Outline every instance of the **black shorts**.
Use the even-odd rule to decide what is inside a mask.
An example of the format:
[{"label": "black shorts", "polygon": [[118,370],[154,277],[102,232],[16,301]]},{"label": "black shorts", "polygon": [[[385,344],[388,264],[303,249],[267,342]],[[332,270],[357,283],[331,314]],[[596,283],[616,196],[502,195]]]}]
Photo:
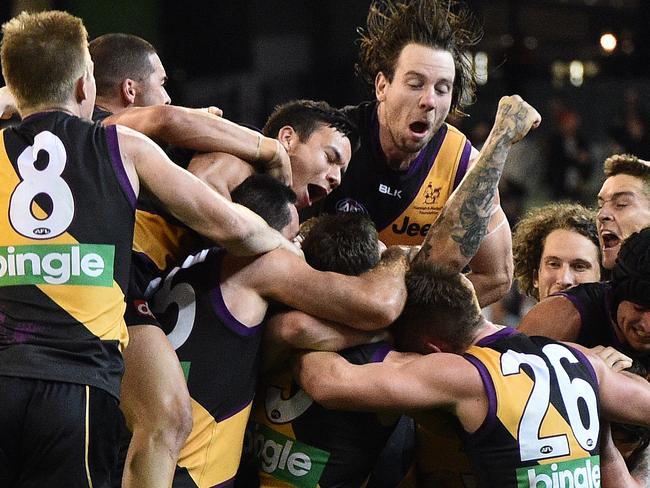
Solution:
[{"label": "black shorts", "polygon": [[119,412],[118,400],[103,390],[84,385],[35,379],[0,376],[0,389],[2,400],[0,410],[0,487],[7,488],[65,487],[70,488],[109,488],[116,459]]}]

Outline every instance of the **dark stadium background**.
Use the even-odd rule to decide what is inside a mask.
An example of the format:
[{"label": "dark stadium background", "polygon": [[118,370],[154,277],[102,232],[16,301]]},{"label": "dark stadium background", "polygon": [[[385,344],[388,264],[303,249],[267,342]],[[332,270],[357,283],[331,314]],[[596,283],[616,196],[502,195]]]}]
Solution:
[{"label": "dark stadium background", "polygon": [[[485,37],[469,55],[487,57],[487,82],[479,87],[477,101],[466,110],[470,117],[453,121],[479,146],[489,127],[500,95],[518,93],[540,110],[544,120],[541,129],[527,140],[525,160],[512,166],[504,178],[506,203],[512,194],[512,208],[506,208],[515,222],[523,206],[559,196],[544,177],[545,168],[552,168],[546,145],[556,132],[562,132],[567,113],[577,114],[581,122],[579,131],[590,154],[591,172],[582,172],[580,192],[560,196],[593,203],[603,157],[616,150],[628,150],[650,159],[647,115],[650,111],[650,3],[646,0],[471,0],[467,1],[485,26]],[[370,0],[0,0],[0,19],[4,20],[23,9],[61,8],[83,18],[92,38],[107,32],[127,32],[143,36],[157,47],[169,76],[169,91],[174,103],[192,106],[218,105],[231,120],[260,126],[276,104],[294,98],[324,99],[337,106],[359,102],[373,95],[355,75],[357,26],[363,26]],[[600,36],[608,31],[619,39],[615,50],[607,54],[599,45]],[[570,82],[569,66],[573,62],[585,72],[578,86]],[[631,110],[639,123],[631,130],[627,121]],[[634,145],[623,132],[634,130]]]}]

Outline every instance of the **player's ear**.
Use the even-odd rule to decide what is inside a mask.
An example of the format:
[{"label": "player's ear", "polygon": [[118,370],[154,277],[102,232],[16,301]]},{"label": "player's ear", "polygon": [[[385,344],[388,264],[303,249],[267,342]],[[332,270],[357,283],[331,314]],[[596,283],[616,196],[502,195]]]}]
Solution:
[{"label": "player's ear", "polygon": [[386,95],[386,89],[389,83],[389,81],[382,71],[377,73],[375,80],[375,91],[377,102],[381,102],[385,101]]},{"label": "player's ear", "polygon": [[292,126],[286,125],[281,128],[278,132],[277,138],[283,146],[288,154],[290,151],[293,144],[295,148],[296,139],[298,138],[298,135]]},{"label": "player's ear", "polygon": [[125,78],[122,82],[120,86],[120,91],[122,99],[125,105],[131,105],[135,103],[136,91],[136,82],[129,78]]}]

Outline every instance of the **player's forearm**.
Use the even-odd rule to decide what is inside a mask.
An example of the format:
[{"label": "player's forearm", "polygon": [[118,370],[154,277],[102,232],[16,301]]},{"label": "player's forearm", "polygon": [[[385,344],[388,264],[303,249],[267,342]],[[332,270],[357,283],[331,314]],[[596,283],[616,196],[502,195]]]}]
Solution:
[{"label": "player's forearm", "polygon": [[404,278],[408,265],[406,258],[401,252],[389,250],[385,252],[379,264],[372,270],[360,276],[363,283],[355,292],[348,296],[348,301],[358,301],[361,306],[360,313],[341,318],[333,319],[339,322],[364,330],[375,330],[386,327],[396,320],[402,311],[406,300],[406,288]]},{"label": "player's forearm", "polygon": [[601,426],[601,446],[600,453],[601,475],[601,486],[604,488],[643,488],[647,486],[638,480],[628,469],[622,455],[615,446],[612,439],[609,423],[603,422]]},{"label": "player's forearm", "polygon": [[296,311],[287,313],[279,323],[269,324],[268,328],[275,337],[294,349],[307,349],[325,351],[337,351],[347,348],[388,338],[385,331],[379,332],[365,332],[333,322],[319,319]]},{"label": "player's forearm", "polygon": [[473,284],[475,290],[481,307],[485,307],[502,299],[508,292],[512,283],[511,275],[506,272],[485,274],[472,271],[466,275]]},{"label": "player's forearm", "polygon": [[447,265],[452,270],[460,271],[476,253],[483,238],[487,232],[491,217],[498,209],[497,187],[509,152],[512,146],[526,134],[531,127],[539,123],[539,116],[535,110],[517,96],[501,98],[494,125],[476,161],[445,205],[441,214],[431,227],[425,239],[420,254],[415,258]]}]

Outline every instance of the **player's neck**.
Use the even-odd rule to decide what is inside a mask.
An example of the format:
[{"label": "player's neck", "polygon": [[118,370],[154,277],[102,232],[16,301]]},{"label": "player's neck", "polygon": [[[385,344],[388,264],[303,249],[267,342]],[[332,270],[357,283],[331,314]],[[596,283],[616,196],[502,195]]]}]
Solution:
[{"label": "player's neck", "polygon": [[55,104],[39,105],[31,107],[21,107],[20,114],[23,119],[29,116],[37,113],[52,112],[57,111],[80,117],[80,111],[78,105],[76,108],[72,103]]},{"label": "player's neck", "polygon": [[482,323],[479,327],[479,329],[472,342],[472,346],[478,342],[484,338],[489,336],[505,328],[505,326],[493,323],[482,317]]},{"label": "player's neck", "polygon": [[103,97],[97,96],[95,106],[99,109],[112,114],[116,114],[124,110],[129,107],[122,106],[124,104],[116,103]]}]

